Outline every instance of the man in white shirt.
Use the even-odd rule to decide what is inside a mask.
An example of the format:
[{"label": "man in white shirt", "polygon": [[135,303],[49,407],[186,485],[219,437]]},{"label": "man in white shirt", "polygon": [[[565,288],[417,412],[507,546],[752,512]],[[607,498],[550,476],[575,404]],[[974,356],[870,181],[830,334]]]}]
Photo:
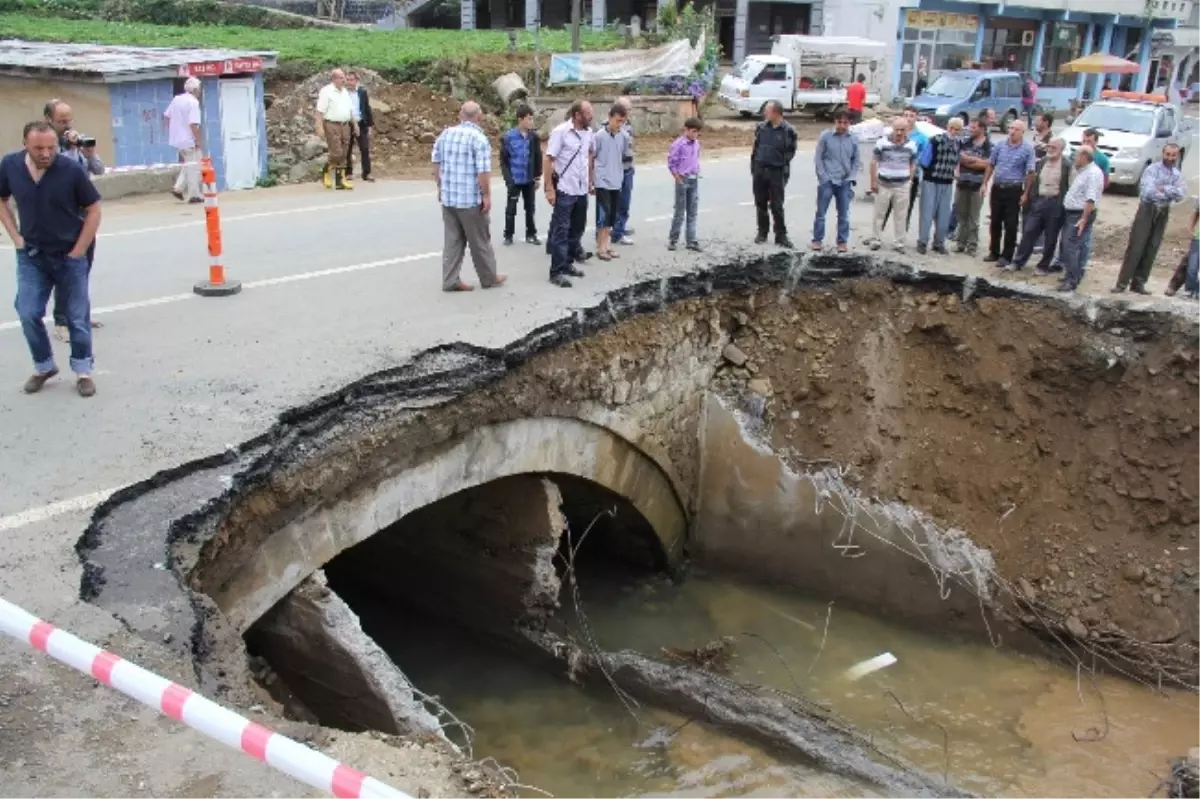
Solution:
[{"label": "man in white shirt", "polygon": [[347,160],[352,135],[358,131],[354,121],[353,100],[349,91],[345,88],[346,78],[342,69],[334,69],[331,73],[331,82],[322,88],[318,95],[316,107],[316,135],[326,142],[328,149],[327,165],[323,177],[325,188],[352,189],[347,168]]},{"label": "man in white shirt", "polygon": [[1086,264],[1083,256],[1085,238],[1094,220],[1097,205],[1104,190],[1105,176],[1102,169],[1094,163],[1094,150],[1086,145],[1078,149],[1075,161],[1077,172],[1063,200],[1064,216],[1064,229],[1062,245],[1062,256],[1065,274],[1057,289],[1061,292],[1074,292],[1081,282]]},{"label": "man in white shirt", "polygon": [[198,98],[201,90],[201,80],[191,76],[184,83],[184,92],[174,98],[164,113],[168,126],[168,143],[178,151],[178,157],[182,167],[178,175],[172,191],[176,198],[195,204],[203,202],[200,186],[201,133],[201,110]]}]

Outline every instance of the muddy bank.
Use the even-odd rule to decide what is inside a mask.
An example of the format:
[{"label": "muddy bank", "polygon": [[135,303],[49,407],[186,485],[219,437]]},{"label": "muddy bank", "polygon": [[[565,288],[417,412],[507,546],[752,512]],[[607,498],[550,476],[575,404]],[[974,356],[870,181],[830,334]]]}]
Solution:
[{"label": "muddy bank", "polygon": [[[1131,673],[1195,683],[1195,579],[1196,326],[1193,319],[1102,302],[1067,300],[969,278],[921,272],[870,258],[779,254],[629,286],[500,350],[445,345],[286,414],[272,430],[240,448],[127,489],[102,506],[78,548],[86,568],[84,597],[121,616],[131,630],[162,641],[167,634],[194,662],[199,685],[237,706],[259,701],[263,690],[246,660],[242,637],[252,624],[317,569],[393,524],[451,495],[515,476],[565,474],[613,492],[646,522],[668,568],[680,568],[687,554],[817,593],[830,592],[905,621],[942,628],[987,624],[1009,644],[1018,629],[1077,644]],[[741,455],[718,456],[704,407],[714,401],[742,420],[730,431],[780,474],[795,476],[843,516],[861,503],[898,531],[923,530],[882,592],[870,575],[885,562],[882,548],[852,561],[840,528],[809,514],[770,515],[783,498],[768,484],[709,483]],[[743,533],[763,513],[757,537]],[[874,547],[866,531],[852,545]],[[869,571],[850,581],[843,568]]]}]

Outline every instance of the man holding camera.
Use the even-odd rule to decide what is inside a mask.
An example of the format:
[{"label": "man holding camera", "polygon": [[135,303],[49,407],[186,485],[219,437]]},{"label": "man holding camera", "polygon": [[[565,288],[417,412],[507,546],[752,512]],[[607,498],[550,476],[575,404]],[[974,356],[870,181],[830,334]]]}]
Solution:
[{"label": "man holding camera", "polygon": [[[44,108],[44,117],[58,138],[58,152],[75,161],[88,175],[103,175],[106,168],[103,162],[96,153],[96,138],[78,132],[73,127],[73,116],[71,107],[59,99],[51,99]],[[63,342],[69,340],[69,329],[67,307],[61,293],[56,289],[54,293],[53,315],[56,337]],[[89,277],[95,254],[95,240],[93,237],[86,253]],[[90,322],[92,328],[98,328],[102,326],[99,322]]]}]

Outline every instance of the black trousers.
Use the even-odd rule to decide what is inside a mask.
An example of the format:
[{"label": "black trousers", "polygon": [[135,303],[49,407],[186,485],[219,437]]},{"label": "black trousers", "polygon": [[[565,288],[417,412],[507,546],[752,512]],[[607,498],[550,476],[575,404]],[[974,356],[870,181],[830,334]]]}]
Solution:
[{"label": "black trousers", "polygon": [[515,231],[515,224],[518,201],[523,200],[525,215],[525,235],[527,239],[536,236],[535,209],[535,192],[533,183],[519,185],[508,185],[505,218],[504,239],[509,240],[513,238]]},{"label": "black trousers", "polygon": [[783,168],[755,166],[752,175],[752,185],[757,217],[757,229],[759,235],[766,236],[770,229],[770,224],[773,220],[776,241],[787,238],[787,230],[784,218],[784,202],[786,182]]},{"label": "black trousers", "polygon": [[[910,195],[908,208],[906,213],[905,230],[908,231],[911,226],[911,217],[918,204],[917,200],[918,196],[921,179],[919,169],[913,176],[910,187]],[[885,214],[880,229],[885,230],[893,207],[890,204],[885,211]]]},{"label": "black trousers", "polygon": [[990,231],[989,254],[1009,261],[1013,260],[1017,244],[1023,189],[1023,184],[1019,183],[993,185],[990,195]]},{"label": "black trousers", "polygon": [[353,159],[356,143],[360,152],[362,165],[362,176],[365,180],[371,173],[370,142],[370,129],[360,126],[358,134],[351,133],[347,155],[347,176],[353,175],[354,169]]},{"label": "black trousers", "polygon": [[1044,271],[1048,271],[1054,257],[1058,242],[1064,215],[1061,199],[1057,195],[1049,197],[1040,196],[1033,199],[1024,216],[1020,243],[1014,263],[1017,267],[1023,267],[1031,258],[1036,244],[1044,237],[1042,253],[1037,267]]}]

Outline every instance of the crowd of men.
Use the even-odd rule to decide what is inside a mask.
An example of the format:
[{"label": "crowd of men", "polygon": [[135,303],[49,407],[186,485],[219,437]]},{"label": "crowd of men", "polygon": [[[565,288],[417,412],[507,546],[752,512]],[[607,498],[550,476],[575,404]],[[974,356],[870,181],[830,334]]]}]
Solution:
[{"label": "crowd of men", "polygon": [[[1090,255],[1092,232],[1110,170],[1107,156],[1097,147],[1101,132],[1089,128],[1072,158],[1065,157],[1066,141],[1052,135],[1053,118],[1047,114],[1037,117],[1033,141],[1026,141],[1026,123],[1019,119],[1009,122],[1006,137],[993,143],[988,135],[995,113],[980,115],[964,133],[962,119],[950,119],[946,130],[929,137],[919,131],[917,112],[910,106],[875,145],[868,172],[874,204],[870,248],[880,249],[889,215],[893,221],[893,248],[904,252],[914,206],[919,203],[916,251],[947,254],[947,241],[956,239],[956,251],[975,257],[979,249],[978,231],[984,196],[990,207],[988,246],[983,260],[1009,271],[1022,271],[1040,246],[1042,252],[1035,270],[1040,276],[1060,272],[1059,291],[1075,292],[1083,277]],[[1145,283],[1158,252],[1172,205],[1186,200],[1186,181],[1179,167],[1180,147],[1168,141],[1158,161],[1146,167],[1139,186],[1140,200],[1124,262],[1114,292],[1148,293]],[[848,249],[853,188],[861,169],[858,139],[852,132],[849,112],[837,114],[834,127],[821,135],[813,158],[818,188],[811,248],[823,250],[828,209],[833,201],[837,211],[836,245],[840,252]],[[1185,261],[1178,270],[1189,297],[1197,294],[1197,278]]]}]

